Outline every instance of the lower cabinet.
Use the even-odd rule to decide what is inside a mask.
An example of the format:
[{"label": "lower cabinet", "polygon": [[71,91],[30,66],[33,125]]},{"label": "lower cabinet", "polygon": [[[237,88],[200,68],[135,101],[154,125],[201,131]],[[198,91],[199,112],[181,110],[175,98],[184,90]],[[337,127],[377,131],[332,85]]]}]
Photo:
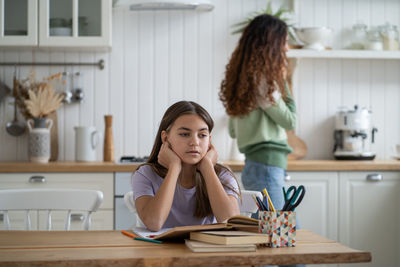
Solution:
[{"label": "lower cabinet", "polygon": [[309,229],[321,235],[339,242],[354,249],[371,252],[372,256],[372,262],[368,264],[340,264],[339,267],[352,267],[365,266],[378,267],[382,266],[395,267],[400,267],[400,233],[399,229],[400,223],[400,173],[392,171],[370,172],[334,171],[330,172],[289,172],[290,178],[287,182],[287,186],[304,184],[307,191],[302,203],[296,210],[300,228]]},{"label": "lower cabinet", "polygon": [[[339,229],[339,238],[340,242],[350,247],[357,249],[371,252],[372,256],[372,263],[366,266],[375,266],[396,267],[400,266],[400,233],[399,229],[400,223],[400,172],[381,172],[377,173],[363,172],[340,172],[340,189],[339,208],[340,212]],[[367,265],[363,264],[343,264],[342,266],[350,266],[355,267]]]},{"label": "lower cabinet", "polygon": [[[90,230],[113,230],[114,224],[114,173],[36,173],[0,173],[0,189],[37,188],[61,188],[88,189],[99,190],[103,192],[103,202],[97,212],[92,213]],[[25,229],[25,211],[15,211],[9,213],[12,230],[21,230]],[[41,230],[45,230],[47,213],[43,211],[38,213],[32,211],[31,218],[32,229],[37,229]],[[55,230],[64,230],[66,217],[66,213],[59,211],[55,211],[51,213],[53,218],[52,227]],[[79,211],[72,211],[71,222],[71,230],[81,230],[83,220],[85,219],[86,213]],[[0,230],[5,229],[2,214],[0,214]]]}]

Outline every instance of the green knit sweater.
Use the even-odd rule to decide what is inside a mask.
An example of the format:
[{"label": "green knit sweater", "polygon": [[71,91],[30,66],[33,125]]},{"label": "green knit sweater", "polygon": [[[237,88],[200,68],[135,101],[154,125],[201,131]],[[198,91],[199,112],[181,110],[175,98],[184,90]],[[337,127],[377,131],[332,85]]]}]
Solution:
[{"label": "green knit sweater", "polygon": [[287,142],[287,136],[285,130],[291,130],[295,128],[296,120],[296,109],[294,101],[287,87],[286,88],[287,98],[285,103],[282,97],[274,104],[264,109],[258,108],[252,111],[248,114],[242,117],[231,117],[229,120],[229,133],[232,138],[236,138],[238,146],[240,152],[245,154],[246,159],[268,165],[280,167],[286,169],[287,167],[287,154],[293,152]]}]

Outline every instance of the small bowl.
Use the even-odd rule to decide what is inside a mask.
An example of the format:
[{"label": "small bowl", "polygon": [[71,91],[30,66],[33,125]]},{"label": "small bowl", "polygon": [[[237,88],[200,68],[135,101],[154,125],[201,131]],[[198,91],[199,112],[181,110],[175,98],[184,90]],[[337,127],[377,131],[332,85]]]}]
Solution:
[{"label": "small bowl", "polygon": [[54,27],[50,28],[50,36],[72,36],[72,29],[68,27]]},{"label": "small bowl", "polygon": [[301,41],[306,45],[302,48],[304,49],[321,50],[325,50],[325,46],[324,45],[326,41],[332,32],[332,29],[325,27],[305,27],[303,28],[295,28],[296,35],[299,37],[300,41]]}]

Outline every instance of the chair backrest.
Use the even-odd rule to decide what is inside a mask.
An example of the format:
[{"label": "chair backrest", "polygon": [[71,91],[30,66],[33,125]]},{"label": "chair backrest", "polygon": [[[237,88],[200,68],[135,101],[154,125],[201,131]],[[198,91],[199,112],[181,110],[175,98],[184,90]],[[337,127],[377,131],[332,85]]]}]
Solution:
[{"label": "chair backrest", "polygon": [[133,227],[145,227],[144,223],[142,222],[137,213],[135,203],[133,191],[128,191],[130,192],[125,193],[124,198],[125,205],[126,205],[130,212],[132,212],[134,215],[136,220],[132,226]]},{"label": "chair backrest", "polygon": [[241,193],[242,199],[238,201],[241,215],[247,216],[249,217],[254,213],[258,211],[258,208],[252,196],[253,195],[257,196],[261,199],[263,199],[262,193],[259,191],[241,190]]},{"label": "chair backrest", "polygon": [[97,211],[103,200],[103,194],[101,191],[93,190],[69,189],[9,189],[5,190],[0,190],[0,211],[3,211],[4,221],[6,229],[10,229],[11,226],[8,211],[22,210],[26,211],[25,222],[26,230],[31,230],[31,211],[47,211],[47,230],[52,230],[52,211],[67,211],[67,216],[65,224],[65,230],[70,230],[71,218],[71,211],[85,211],[87,215],[85,217],[83,224],[83,230],[89,230],[91,223],[91,213]]}]

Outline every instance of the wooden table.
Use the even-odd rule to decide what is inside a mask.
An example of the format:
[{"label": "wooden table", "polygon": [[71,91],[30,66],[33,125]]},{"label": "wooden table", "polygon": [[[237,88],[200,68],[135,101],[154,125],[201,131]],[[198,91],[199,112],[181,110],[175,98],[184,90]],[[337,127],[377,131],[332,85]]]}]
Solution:
[{"label": "wooden table", "polygon": [[262,265],[266,264],[277,265],[302,264],[341,263],[371,262],[371,254],[346,247],[338,243],[320,236],[308,230],[298,230],[297,237],[297,246],[290,248],[258,248],[256,252],[193,253],[182,243],[172,243],[164,242],[160,244],[133,240],[117,231],[73,231],[69,232],[59,231],[48,232],[44,231],[0,231],[0,266],[41,266],[45,265],[58,266],[150,266],[225,266]]}]

